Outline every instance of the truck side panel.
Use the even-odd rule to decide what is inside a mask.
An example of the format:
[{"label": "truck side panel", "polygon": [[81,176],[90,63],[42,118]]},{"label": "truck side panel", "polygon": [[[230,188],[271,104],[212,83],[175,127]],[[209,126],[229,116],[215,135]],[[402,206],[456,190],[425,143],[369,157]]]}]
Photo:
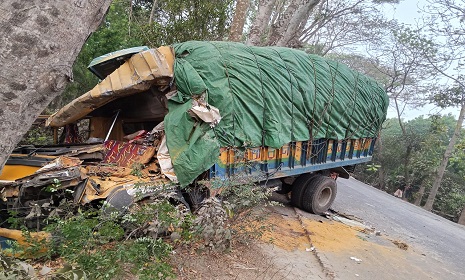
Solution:
[{"label": "truck side panel", "polygon": [[289,143],[278,149],[274,149],[267,147],[259,147],[246,149],[245,151],[239,151],[233,148],[221,148],[219,161],[210,170],[210,178],[217,177],[225,179],[242,172],[255,176],[266,178],[279,178],[289,176],[299,175],[304,173],[317,171],[352,165],[370,161],[371,160],[376,138],[360,138],[362,139],[337,140],[323,139],[295,142]]}]

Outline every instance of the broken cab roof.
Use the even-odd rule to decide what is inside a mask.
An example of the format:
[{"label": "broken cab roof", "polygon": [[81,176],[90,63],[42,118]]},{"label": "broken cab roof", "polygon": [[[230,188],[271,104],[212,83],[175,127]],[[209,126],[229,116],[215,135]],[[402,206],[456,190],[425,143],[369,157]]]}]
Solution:
[{"label": "broken cab roof", "polygon": [[141,46],[139,47],[134,47],[116,51],[98,57],[93,59],[87,68],[100,79],[103,79],[119,67],[128,59],[134,54],[138,53],[142,51],[149,50],[148,46]]}]

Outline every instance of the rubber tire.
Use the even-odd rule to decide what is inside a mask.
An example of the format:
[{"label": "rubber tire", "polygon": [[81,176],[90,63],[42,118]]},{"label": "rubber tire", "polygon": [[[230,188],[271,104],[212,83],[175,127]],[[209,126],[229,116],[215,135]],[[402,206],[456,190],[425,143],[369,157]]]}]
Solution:
[{"label": "rubber tire", "polygon": [[312,180],[316,177],[317,177],[317,174],[311,173],[307,173],[300,175],[295,181],[292,186],[291,197],[291,204],[294,206],[302,209],[302,203],[304,195],[304,193],[307,188],[311,183]]},{"label": "rubber tire", "polygon": [[330,208],[336,197],[337,191],[337,185],[335,180],[331,178],[322,175],[318,175],[312,180],[310,185],[305,189],[303,196],[302,206],[305,211],[315,214],[319,215],[323,214]]}]

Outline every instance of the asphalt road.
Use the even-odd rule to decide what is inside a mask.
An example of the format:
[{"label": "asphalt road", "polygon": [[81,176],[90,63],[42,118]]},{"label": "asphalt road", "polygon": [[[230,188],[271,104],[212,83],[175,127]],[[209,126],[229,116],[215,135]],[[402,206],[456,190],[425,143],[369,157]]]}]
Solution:
[{"label": "asphalt road", "polygon": [[374,227],[384,235],[401,240],[414,247],[437,260],[443,266],[447,266],[449,271],[453,271],[456,279],[465,279],[465,226],[459,225],[391,195],[351,178],[352,179],[338,179],[338,193],[332,209],[338,212],[354,216],[359,219],[366,225]]}]

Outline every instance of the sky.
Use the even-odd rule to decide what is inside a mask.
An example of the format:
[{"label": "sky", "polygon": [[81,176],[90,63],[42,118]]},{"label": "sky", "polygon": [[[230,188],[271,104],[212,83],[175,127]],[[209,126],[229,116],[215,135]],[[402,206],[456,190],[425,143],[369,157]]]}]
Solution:
[{"label": "sky", "polygon": [[401,0],[399,4],[392,4],[394,5],[385,4],[385,11],[386,17],[399,20],[401,22],[409,24],[415,24],[417,19],[421,16],[419,9],[427,3],[423,0]]},{"label": "sky", "polygon": [[[403,23],[408,24],[415,25],[421,16],[420,8],[424,6],[427,2],[424,0],[402,0],[399,4],[392,5],[386,4],[384,6],[385,16],[389,19],[395,19]],[[421,115],[427,117],[428,115],[435,114],[439,113],[444,115],[450,113],[457,117],[460,109],[458,108],[451,108],[441,109],[429,104],[428,104],[420,108],[415,109],[407,108],[404,113],[403,117],[406,121],[417,117]],[[396,111],[393,106],[390,106],[388,113],[388,117],[397,117]]]}]

